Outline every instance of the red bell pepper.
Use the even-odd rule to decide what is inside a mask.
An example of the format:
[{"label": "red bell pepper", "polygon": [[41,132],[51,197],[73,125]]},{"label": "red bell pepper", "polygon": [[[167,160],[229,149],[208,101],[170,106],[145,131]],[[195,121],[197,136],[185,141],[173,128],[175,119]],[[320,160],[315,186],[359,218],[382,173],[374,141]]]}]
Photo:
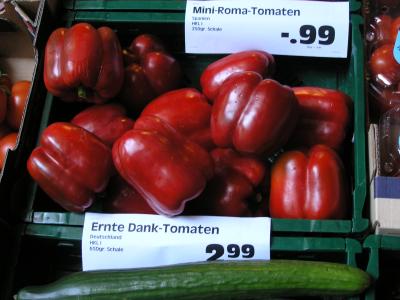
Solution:
[{"label": "red bell pepper", "polygon": [[295,87],[293,90],[298,100],[300,108],[300,116],[299,121],[289,141],[294,145],[307,146],[311,146],[317,144],[323,144],[335,149],[340,148],[346,136],[350,124],[352,107],[352,101],[350,97],[341,91],[317,87]]},{"label": "red bell pepper", "polygon": [[211,107],[204,95],[192,88],[185,88],[168,92],[151,101],[144,109],[141,114],[141,116],[156,116],[169,124],[189,139],[208,149],[210,149],[214,147],[211,136],[210,125]]},{"label": "red bell pepper", "polygon": [[50,93],[67,101],[73,101],[77,100],[95,103],[103,103],[117,95],[122,85],[124,76],[122,54],[121,48],[116,34],[109,27],[102,27],[97,30],[89,24],[85,23],[79,23],[69,28],[60,28],[54,31],[48,39],[45,51],[44,74],[44,79],[46,87]]},{"label": "red bell pepper", "polygon": [[165,51],[164,47],[160,41],[155,37],[147,34],[143,34],[134,39],[128,49],[125,50],[125,57],[129,57],[130,64],[125,68],[125,78],[120,97],[126,106],[135,114],[139,114],[146,104],[156,97],[166,92],[180,87],[182,83],[182,72],[179,64],[177,60]]},{"label": "red bell pepper", "polygon": [[114,213],[128,213],[151,214],[156,214],[156,212],[152,209],[144,198],[135,189],[119,176],[114,176],[111,180],[108,186],[108,190],[107,197],[104,204],[105,210]]},{"label": "red bell pepper", "polygon": [[217,96],[220,88],[224,81],[233,73],[245,71],[252,71],[260,74],[263,78],[272,75],[275,70],[275,61],[272,55],[266,52],[260,51],[243,51],[226,56],[210,64],[203,72],[200,78],[200,83],[204,94],[209,100],[213,102]]},{"label": "red bell pepper", "polygon": [[102,142],[111,147],[115,141],[127,131],[133,128],[134,121],[126,116],[125,108],[118,104],[112,103],[114,104],[101,104],[92,106],[82,111],[71,120],[72,123],[83,128],[97,136]]},{"label": "red bell pepper", "polygon": [[120,175],[142,195],[156,212],[166,215],[176,215],[182,212],[186,202],[196,197],[204,190],[206,183],[213,175],[213,168],[211,156],[200,146],[190,141],[169,125],[156,117],[145,116],[136,120],[134,127],[115,142],[112,150],[114,163]]},{"label": "red bell pepper", "polygon": [[46,193],[55,201],[67,210],[75,212],[82,212],[90,206],[95,198],[95,194],[103,191],[106,187],[110,176],[114,170],[112,161],[111,150],[95,136],[91,133],[82,128],[70,123],[57,122],[51,125],[45,129],[41,137],[39,146],[33,150],[27,163],[28,170],[31,176]]},{"label": "red bell pepper", "polygon": [[255,188],[260,185],[265,176],[266,170],[265,164],[258,159],[241,155],[233,150],[217,148],[211,152],[215,167],[215,177],[211,180],[210,184],[207,188],[206,197],[208,204],[208,209],[213,215],[228,216],[249,216],[253,215],[251,199],[250,198],[255,196]]},{"label": "red bell pepper", "polygon": [[312,219],[337,219],[345,217],[348,198],[348,193],[344,167],[340,158],[335,151],[324,145],[316,145],[307,151],[296,150],[285,152],[279,156],[272,168],[271,176],[270,199],[270,217],[277,218]]},{"label": "red bell pepper", "polygon": [[298,115],[298,103],[293,91],[289,87],[281,85],[276,81],[269,79],[262,80],[262,76],[254,72],[239,72],[230,76],[221,87],[219,94],[212,108],[211,123],[211,132],[214,143],[220,147],[233,147],[237,150],[244,153],[271,154],[286,143],[294,128],[297,123]]},{"label": "red bell pepper", "polygon": [[243,216],[253,216],[259,208],[261,203],[254,205],[255,191],[256,187],[263,181],[266,173],[266,167],[264,163],[256,158],[242,155],[231,149],[216,148],[210,152],[214,162],[214,170],[215,174],[200,197],[188,203],[188,207],[185,210],[185,214],[194,215]]}]

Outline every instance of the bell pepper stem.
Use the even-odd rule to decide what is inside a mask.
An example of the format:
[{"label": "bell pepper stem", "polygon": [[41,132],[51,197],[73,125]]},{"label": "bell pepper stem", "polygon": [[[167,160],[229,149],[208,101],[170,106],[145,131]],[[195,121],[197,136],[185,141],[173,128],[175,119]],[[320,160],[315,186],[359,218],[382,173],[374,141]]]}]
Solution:
[{"label": "bell pepper stem", "polygon": [[77,91],[79,99],[80,98],[86,99],[87,97],[86,91],[84,87],[83,86],[79,86]]}]

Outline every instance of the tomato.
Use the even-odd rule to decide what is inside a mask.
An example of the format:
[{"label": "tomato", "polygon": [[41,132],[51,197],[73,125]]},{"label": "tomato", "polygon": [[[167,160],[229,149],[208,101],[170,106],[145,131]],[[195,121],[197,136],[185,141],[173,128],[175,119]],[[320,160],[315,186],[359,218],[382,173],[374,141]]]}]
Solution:
[{"label": "tomato", "polygon": [[371,36],[371,42],[373,42],[375,47],[378,47],[388,43],[392,43],[394,41],[392,37],[392,19],[390,16],[386,15],[381,15],[373,18],[371,22],[372,32],[373,32],[373,36]]},{"label": "tomato", "polygon": [[0,170],[2,169],[4,164],[7,152],[9,149],[11,150],[15,148],[17,137],[17,133],[13,132],[12,132],[0,139]]},{"label": "tomato", "polygon": [[29,95],[31,85],[31,81],[27,81],[19,81],[13,84],[11,91],[11,95],[8,102],[7,121],[8,125],[14,130],[18,130],[21,124],[22,119],[25,108]]},{"label": "tomato", "polygon": [[400,64],[395,61],[393,54],[393,44],[385,44],[375,50],[372,54],[370,59],[369,64],[370,69],[373,80],[384,86],[390,86],[396,84],[400,79]]},{"label": "tomato", "polygon": [[391,28],[391,37],[393,42],[395,42],[397,38],[398,33],[400,28],[400,16],[396,18],[395,18],[392,23]]}]

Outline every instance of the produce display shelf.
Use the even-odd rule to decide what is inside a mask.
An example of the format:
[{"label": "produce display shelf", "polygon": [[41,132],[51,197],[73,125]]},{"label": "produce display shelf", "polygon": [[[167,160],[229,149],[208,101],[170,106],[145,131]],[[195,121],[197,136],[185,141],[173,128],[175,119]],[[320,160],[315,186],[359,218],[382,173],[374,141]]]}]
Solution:
[{"label": "produce display shelf", "polygon": [[[368,228],[370,222],[365,216],[364,208],[367,190],[366,169],[365,101],[363,76],[364,72],[363,45],[361,31],[363,20],[359,15],[351,14],[349,54],[347,59],[328,59],[300,57],[276,56],[277,66],[277,73],[275,78],[283,84],[292,85],[298,84],[309,85],[338,89],[350,95],[354,101],[353,130],[352,142],[349,140],[343,152],[352,188],[352,195],[351,212],[346,219],[338,220],[310,220],[272,219],[272,232],[310,233],[317,234],[325,233],[343,235],[364,233]],[[123,46],[129,43],[133,36],[143,32],[148,32],[159,36],[180,62],[187,77],[188,86],[199,88],[198,80],[202,71],[208,64],[222,56],[216,55],[196,55],[184,53],[184,13],[124,11],[78,11],[67,14],[67,25],[79,22],[89,22],[96,26],[105,25],[112,27],[118,35]],[[23,200],[26,208],[23,213],[24,222],[42,224],[54,224],[74,226],[82,226],[84,215],[66,212],[54,204],[38,187],[35,183],[31,182],[24,191],[26,195]],[[48,94],[45,100],[45,106],[41,123],[41,130],[54,121],[69,121],[77,112],[70,103],[66,104]],[[101,208],[95,207],[92,211],[101,211]]]},{"label": "produce display shelf", "polygon": [[[103,0],[69,0],[64,2],[64,7],[75,10],[130,10],[134,9],[139,10],[155,10],[178,11],[185,11],[186,5],[186,0],[165,0],[161,1],[157,0],[141,0],[143,1],[135,0],[115,0],[111,1]],[[360,10],[361,6],[361,1],[354,0],[350,0],[350,11],[353,12]]]},{"label": "produce display shelf", "polygon": [[376,285],[374,289],[376,293],[371,292],[366,294],[366,300],[378,299],[377,295],[386,299],[398,299],[400,296],[400,285],[398,279],[398,270],[400,266],[400,237],[396,236],[374,235],[370,235],[363,241],[363,247],[368,251],[369,255],[367,271],[376,281]]}]

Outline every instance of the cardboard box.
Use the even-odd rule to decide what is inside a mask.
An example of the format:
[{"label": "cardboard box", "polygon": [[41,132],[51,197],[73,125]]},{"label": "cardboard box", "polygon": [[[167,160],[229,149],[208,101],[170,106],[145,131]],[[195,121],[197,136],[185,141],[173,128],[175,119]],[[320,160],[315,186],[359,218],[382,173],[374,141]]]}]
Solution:
[{"label": "cardboard box", "polygon": [[39,129],[39,121],[42,115],[44,100],[46,93],[42,78],[43,58],[44,42],[39,39],[39,30],[44,31],[47,25],[42,23],[42,17],[48,1],[42,0],[24,0],[20,1],[5,1],[0,3],[3,7],[0,11],[0,70],[9,75],[12,82],[14,83],[21,80],[28,80],[32,82],[28,99],[24,109],[24,113],[18,133],[16,148],[8,151],[3,168],[0,172],[0,216],[7,220],[11,218],[12,194],[20,188],[20,182],[27,174],[25,164],[29,154],[36,142]]},{"label": "cardboard box", "polygon": [[370,201],[371,199],[370,210],[370,215],[372,226],[376,234],[389,235],[400,235],[400,177],[394,177],[382,176],[380,170],[379,150],[378,141],[378,126],[375,124],[370,124],[368,135],[369,157]]}]

